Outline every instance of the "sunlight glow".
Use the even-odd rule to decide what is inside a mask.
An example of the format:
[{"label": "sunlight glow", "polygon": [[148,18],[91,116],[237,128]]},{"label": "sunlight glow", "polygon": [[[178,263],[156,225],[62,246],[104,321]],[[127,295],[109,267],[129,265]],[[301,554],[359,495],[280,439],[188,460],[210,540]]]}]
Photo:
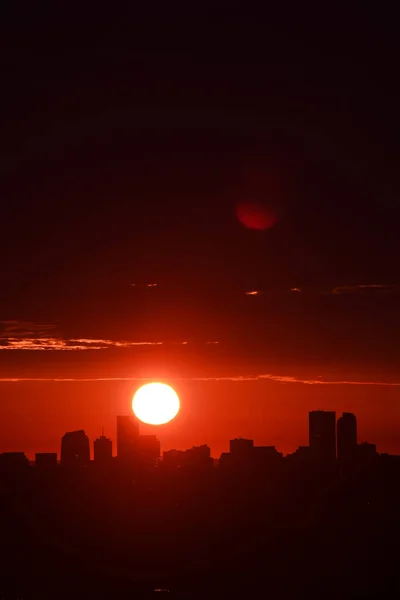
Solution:
[{"label": "sunlight glow", "polygon": [[132,403],[132,409],[137,418],[141,421],[148,424],[157,425],[165,424],[173,419],[177,414],[180,408],[180,402],[178,396],[171,386],[161,383],[148,383],[139,388],[135,394]]}]

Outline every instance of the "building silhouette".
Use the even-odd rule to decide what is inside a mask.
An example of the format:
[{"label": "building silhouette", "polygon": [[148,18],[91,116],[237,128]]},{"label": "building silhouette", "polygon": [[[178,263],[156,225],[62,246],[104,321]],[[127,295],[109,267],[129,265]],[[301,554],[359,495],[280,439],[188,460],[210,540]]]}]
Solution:
[{"label": "building silhouette", "polygon": [[334,461],[336,458],[336,413],[333,411],[328,411],[319,410],[309,412],[309,445],[313,458],[324,461]]},{"label": "building silhouette", "polygon": [[254,441],[249,439],[237,438],[230,441],[230,452],[221,454],[219,461],[219,467],[221,471],[236,469],[250,469],[254,472],[254,469],[267,468],[278,464],[283,458],[283,454],[277,451],[275,446],[254,446]]},{"label": "building silhouette", "polygon": [[360,461],[367,460],[373,459],[377,456],[377,452],[376,445],[371,443],[366,442],[362,442],[362,443],[357,445],[357,456]]},{"label": "building silhouette", "polygon": [[104,432],[102,432],[102,435],[98,438],[94,440],[94,461],[96,464],[103,465],[109,464],[112,460],[112,440],[104,436]]},{"label": "building silhouette", "polygon": [[253,453],[254,449],[254,441],[250,439],[240,438],[236,438],[229,441],[229,445],[230,451],[221,454],[218,465],[221,472],[242,468],[248,469],[254,457]]},{"label": "building silhouette", "polygon": [[89,439],[83,430],[77,430],[79,431],[68,432],[62,437],[61,448],[61,465],[66,466],[78,466],[82,467],[88,465],[90,461],[90,452]]},{"label": "building silhouette", "polygon": [[230,453],[234,456],[239,458],[240,457],[245,457],[249,455],[252,451],[254,447],[254,441],[249,439],[241,438],[235,438],[229,442],[230,449]]},{"label": "building silhouette", "polygon": [[138,462],[139,444],[139,425],[138,421],[134,415],[119,415],[117,418],[117,457],[119,462],[134,464]]},{"label": "building silhouette", "polygon": [[291,464],[298,465],[303,465],[309,462],[311,453],[309,446],[299,446],[296,451],[288,455],[285,460]]},{"label": "building silhouette", "polygon": [[35,466],[39,468],[46,469],[52,469],[57,467],[57,453],[35,453]]},{"label": "building silhouette", "polygon": [[185,465],[189,467],[207,466],[211,466],[212,463],[210,447],[206,444],[199,446],[195,446],[191,448],[186,450],[185,455]]},{"label": "building silhouette", "polygon": [[165,468],[174,468],[183,467],[186,469],[208,468],[213,466],[213,460],[211,457],[211,451],[209,445],[203,445],[199,446],[195,446],[184,451],[173,449],[168,451],[164,451],[163,454],[162,466]]},{"label": "building silhouette", "polygon": [[160,442],[155,435],[139,435],[139,456],[141,465],[147,467],[155,467],[157,460],[160,456]]},{"label": "building silhouette", "polygon": [[354,459],[357,449],[357,422],[356,417],[353,413],[344,412],[337,422],[337,455],[339,462],[348,461]]},{"label": "building silhouette", "polygon": [[180,466],[184,463],[184,456],[185,452],[181,450],[171,449],[163,452],[162,459],[162,466],[165,468],[176,468]]},{"label": "building silhouette", "polygon": [[[160,442],[155,435],[139,435],[138,423],[131,417],[119,417],[119,449],[128,449],[122,455],[139,461],[132,466],[112,457],[112,442],[102,432],[94,442],[94,461],[88,468],[75,468],[89,463],[89,441],[83,430],[66,433],[62,439],[61,463],[70,467],[57,466],[57,453],[37,453],[32,468],[23,452],[0,454],[0,510],[3,556],[0,580],[9,597],[39,597],[43,589],[62,590],[73,598],[78,590],[97,597],[150,596],[153,591],[169,590],[172,596],[184,596],[193,577],[200,583],[199,595],[206,596],[210,588],[222,597],[241,597],[265,595],[265,573],[268,566],[268,591],[283,598],[299,597],[315,600],[329,581],[328,596],[348,600],[358,597],[372,597],[370,578],[365,579],[365,568],[383,564],[376,577],[376,588],[379,593],[388,574],[388,561],[393,560],[393,579],[398,568],[396,547],[400,491],[400,456],[378,454],[373,443],[358,444],[355,417],[345,412],[335,423],[335,412],[310,412],[310,444],[284,457],[273,445],[257,445],[250,439],[230,439],[230,452],[222,453],[216,469],[208,445],[165,451],[159,461]],[[349,456],[351,448],[356,448],[356,457],[347,464],[314,459],[313,454],[324,459],[334,456],[336,438],[339,456]],[[18,583],[23,573],[23,586],[16,590],[14,581]],[[238,576],[230,590],[227,586],[236,572]],[[255,577],[259,592],[250,587]],[[348,582],[353,573],[355,579],[350,587]]]},{"label": "building silhouette", "polygon": [[281,460],[283,458],[283,454],[277,451],[275,446],[254,446],[252,452],[252,456],[257,464],[271,464]]},{"label": "building silhouette", "polygon": [[6,471],[17,471],[25,468],[29,466],[29,462],[24,452],[5,452],[0,454],[0,469]]}]

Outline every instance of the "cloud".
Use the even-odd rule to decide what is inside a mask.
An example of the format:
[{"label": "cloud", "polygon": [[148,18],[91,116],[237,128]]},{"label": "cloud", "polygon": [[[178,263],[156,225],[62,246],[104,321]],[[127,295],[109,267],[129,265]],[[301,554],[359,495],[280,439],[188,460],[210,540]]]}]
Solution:
[{"label": "cloud", "polygon": [[[123,349],[144,346],[179,345],[187,345],[189,341],[176,341],[172,342],[158,341],[143,341],[117,340],[90,338],[65,338],[55,335],[49,335],[50,332],[56,328],[52,325],[37,324],[30,322],[20,322],[16,320],[14,321],[0,321],[0,351],[86,351],[105,350],[115,348]],[[219,341],[210,341],[205,344],[219,344]]]},{"label": "cloud", "polygon": [[322,378],[312,379],[305,379],[288,376],[283,376],[268,374],[262,374],[257,377],[257,379],[267,379],[282,383],[299,383],[309,385],[354,385],[381,386],[400,387],[400,382],[369,381],[345,380],[323,380]]},{"label": "cloud", "polygon": [[0,340],[3,336],[7,338],[7,334],[12,334],[13,338],[35,336],[41,337],[42,336],[47,336],[49,332],[55,330],[55,326],[51,324],[40,324],[29,321],[9,320],[0,321],[1,330],[0,335]]},{"label": "cloud", "polygon": [[[55,337],[41,338],[7,337],[9,338],[0,338],[0,351],[13,351],[17,350],[24,351],[86,351],[103,350],[113,348],[131,348],[139,346],[159,346],[165,343],[161,341],[147,341],[103,340],[86,338],[72,339],[64,339]],[[187,342],[175,342],[175,344],[183,345],[187,344]]]},{"label": "cloud", "polygon": [[38,338],[16,337],[9,337],[7,338],[0,338],[0,351],[25,350],[39,350],[37,351],[46,350],[61,350],[76,349],[73,347],[68,347],[67,342],[57,338]]},{"label": "cloud", "polygon": [[195,378],[190,378],[194,380],[209,381],[235,381],[240,382],[269,380],[281,383],[289,384],[322,385],[359,385],[400,387],[400,382],[365,381],[335,380],[337,381],[327,380],[323,380],[322,378],[314,379],[307,379],[297,378],[293,376],[285,376],[270,374],[260,374],[258,375],[250,375],[227,377],[217,377]]},{"label": "cloud", "polygon": [[[371,386],[394,387],[400,387],[400,382],[370,381],[333,380],[313,379],[303,379],[290,376],[285,376],[270,374],[253,375],[198,377],[161,377],[170,381],[202,381],[206,382],[211,381],[241,382],[271,380],[278,383],[291,384],[322,385],[344,385]],[[19,378],[0,378],[0,383],[21,382],[94,382],[149,381],[159,378],[131,376],[133,377],[104,377],[82,378],[37,378],[31,377]]]},{"label": "cloud", "polygon": [[[298,294],[303,293],[314,295],[324,294],[322,295],[331,294],[337,295],[373,292],[386,292],[388,293],[400,290],[400,285],[379,283],[375,284],[371,283],[365,284],[339,285],[332,288],[324,288],[318,287],[310,288],[306,288],[294,286],[289,288],[281,289],[279,293],[285,292]],[[237,293],[249,296],[259,296],[267,294],[266,290],[254,288],[255,289],[241,290]],[[129,286],[135,288],[155,288],[159,287],[159,284],[155,283],[130,283]],[[274,294],[270,290],[267,295]]]},{"label": "cloud", "polygon": [[[327,290],[326,288],[310,288],[292,287],[285,291],[292,293],[299,294],[303,292],[313,295],[326,294],[340,295],[349,294],[358,294],[372,292],[381,292],[392,293],[400,290],[400,285],[384,284],[357,284],[351,285],[336,286]],[[244,291],[245,295],[254,296],[263,295],[265,292],[261,290],[253,289],[255,290]]]},{"label": "cloud", "polygon": [[395,285],[377,284],[357,284],[359,285],[354,285],[338,286],[332,289],[332,294],[338,295],[341,294],[346,294],[368,292],[372,291],[385,292],[392,292],[398,290],[399,286]]}]

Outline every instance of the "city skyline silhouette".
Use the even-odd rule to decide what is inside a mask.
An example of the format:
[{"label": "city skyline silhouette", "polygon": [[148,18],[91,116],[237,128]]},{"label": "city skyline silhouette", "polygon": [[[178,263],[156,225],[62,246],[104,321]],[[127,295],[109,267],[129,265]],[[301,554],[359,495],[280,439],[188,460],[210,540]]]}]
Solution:
[{"label": "city skyline silhouette", "polygon": [[[99,597],[132,592],[145,599],[162,590],[178,597],[197,598],[209,591],[216,597],[225,591],[242,595],[259,591],[268,580],[268,590],[290,598],[301,592],[312,598],[320,598],[321,588],[330,599],[340,593],[350,598],[381,592],[390,582],[384,583],[385,573],[397,563],[397,553],[391,553],[398,531],[398,503],[400,499],[400,457],[378,452],[374,443],[358,443],[356,416],[347,412],[336,419],[333,411],[310,411],[309,416],[309,446],[302,446],[285,457],[272,446],[256,446],[252,439],[238,438],[230,440],[229,452],[223,453],[217,464],[210,456],[210,448],[206,445],[180,450],[165,450],[160,461],[160,444],[154,435],[140,435],[136,416],[118,415],[118,455],[113,457],[111,441],[103,433],[95,440],[95,459],[90,461],[89,440],[83,429],[63,434],[60,462],[56,453],[37,453],[35,465],[30,465],[23,453],[0,453],[0,482],[8,491],[0,499],[0,524],[8,551],[4,556],[0,584],[5,594],[93,594]],[[24,579],[20,578],[15,556],[22,556],[27,556]],[[366,557],[373,555],[374,568],[366,578],[364,568]],[[292,578],[282,577],[290,571]]]},{"label": "city skyline silhouette", "polygon": [[[61,452],[35,452],[35,461],[29,461],[23,452],[0,452],[0,460],[14,457],[17,463],[25,460],[27,464],[48,464],[53,466],[57,464],[73,466],[77,458],[76,464],[87,467],[89,463],[110,464],[116,461],[129,464],[129,459],[134,462],[140,458],[147,468],[156,468],[166,459],[171,462],[173,456],[182,458],[192,451],[205,449],[209,458],[214,458],[213,466],[219,465],[220,460],[228,461],[234,447],[242,448],[250,456],[252,451],[261,456],[262,451],[284,458],[283,453],[279,452],[274,445],[254,445],[254,440],[242,437],[229,440],[230,452],[222,452],[220,457],[211,457],[210,447],[206,444],[189,448],[185,450],[167,449],[161,453],[161,444],[156,434],[140,434],[141,421],[134,414],[116,415],[117,429],[116,441],[107,437],[102,426],[100,436],[91,441],[83,429],[66,432],[61,437]],[[287,453],[286,458],[309,452],[309,457],[317,458],[323,462],[331,462],[355,459],[365,453],[388,456],[388,453],[377,453],[376,445],[366,441],[358,442],[357,416],[347,411],[336,419],[336,411],[314,410],[309,412],[308,435],[309,445],[300,446],[292,453]]]}]

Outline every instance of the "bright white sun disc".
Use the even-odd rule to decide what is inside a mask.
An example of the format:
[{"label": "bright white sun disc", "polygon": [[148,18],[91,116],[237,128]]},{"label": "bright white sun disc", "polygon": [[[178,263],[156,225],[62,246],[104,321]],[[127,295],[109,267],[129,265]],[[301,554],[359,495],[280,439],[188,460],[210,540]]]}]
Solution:
[{"label": "bright white sun disc", "polygon": [[135,394],[132,403],[132,409],[137,418],[144,423],[155,425],[160,425],[171,421],[178,413],[180,406],[180,402],[178,396],[171,386],[163,383],[148,383],[139,388]]}]

